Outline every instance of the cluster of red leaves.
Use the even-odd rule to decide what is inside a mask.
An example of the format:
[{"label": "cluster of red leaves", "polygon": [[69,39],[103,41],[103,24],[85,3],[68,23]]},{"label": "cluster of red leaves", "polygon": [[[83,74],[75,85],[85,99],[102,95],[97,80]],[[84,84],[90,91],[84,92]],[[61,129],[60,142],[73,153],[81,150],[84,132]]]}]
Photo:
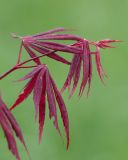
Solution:
[{"label": "cluster of red leaves", "polygon": [[[39,119],[39,142],[40,142],[42,134],[45,119],[46,105],[46,100],[48,101],[49,111],[49,115],[50,119],[53,118],[53,123],[60,135],[60,130],[58,125],[58,121],[57,110],[56,104],[58,104],[62,119],[65,130],[67,141],[67,149],[69,145],[69,124],[68,113],[65,104],[61,95],[61,91],[62,92],[68,87],[70,94],[70,98],[76,90],[80,77],[82,70],[82,80],[79,91],[79,95],[80,97],[83,93],[88,84],[88,88],[87,95],[89,92],[91,83],[92,75],[92,58],[93,54],[95,57],[97,72],[102,82],[105,75],[106,76],[101,63],[100,56],[100,49],[113,48],[110,43],[116,42],[120,42],[117,40],[113,40],[107,39],[95,42],[90,41],[81,37],[71,34],[62,34],[58,32],[67,31],[63,28],[57,28],[49,31],[30,36],[20,37],[21,41],[21,45],[18,58],[17,64],[7,72],[1,76],[0,75],[0,80],[7,76],[9,74],[17,69],[24,68],[31,68],[35,67],[32,71],[18,81],[29,80],[25,86],[22,92],[18,97],[13,105],[12,104],[11,110],[13,109],[21,103],[33,92],[33,99],[35,107],[35,117]],[[64,64],[70,65],[69,72],[66,79],[60,93],[48,70],[47,66],[41,63],[40,58],[46,56],[60,62]],[[9,144],[9,148],[11,148],[12,152],[19,158],[18,152],[16,147],[13,149],[10,147],[15,141],[10,138],[11,137],[6,136],[7,140]],[[24,48],[32,59],[30,59],[21,63],[22,48]],[[73,55],[72,61],[70,62],[57,53],[64,52]],[[63,41],[61,40],[68,41],[73,41],[73,44],[68,44],[56,42],[57,41]],[[23,66],[31,61],[34,61],[35,66]],[[91,52],[91,45],[95,46],[96,50],[95,52]],[[1,126],[3,123],[3,115],[2,117],[3,112],[0,113],[1,121]],[[22,132],[16,132],[15,127],[12,126],[17,135]],[[24,141],[19,135],[20,140],[22,141],[25,146]],[[4,127],[2,127],[5,133],[7,132]],[[9,122],[5,122],[9,126]],[[12,35],[16,38],[18,36]],[[38,57],[38,53],[40,54]]]},{"label": "cluster of red leaves", "polygon": [[[70,65],[70,67],[68,75],[61,91],[62,92],[68,87],[70,91],[70,87],[73,79],[73,85],[72,89],[70,93],[70,97],[72,96],[76,89],[80,76],[81,68],[83,64],[83,76],[80,88],[79,95],[80,96],[83,92],[86,86],[86,84],[88,84],[88,88],[87,95],[89,94],[92,76],[92,55],[95,54],[96,65],[98,74],[103,83],[103,79],[106,75],[103,69],[100,58],[100,48],[104,49],[107,48],[114,48],[108,44],[115,42],[120,42],[117,40],[113,40],[107,39],[95,42],[92,42],[78,36],[71,34],[58,34],[58,32],[66,31],[66,29],[62,28],[55,28],[57,29],[49,30],[49,31],[30,36],[20,37],[20,39],[22,39],[20,51],[19,55],[21,56],[22,47],[24,47],[30,56],[32,58],[36,56],[36,52],[40,53],[44,55],[47,53],[48,54],[47,56],[53,59],[69,65]],[[58,51],[70,53],[74,54],[73,57],[72,62],[70,62],[65,59],[57,54]],[[75,41],[77,42],[70,45],[55,42],[51,42],[51,40],[70,40]],[[94,45],[96,47],[96,51],[95,52],[91,52],[90,45]],[[35,63],[40,64],[41,64],[40,60],[38,59],[34,59]]]},{"label": "cluster of red leaves", "polygon": [[67,140],[67,149],[69,145],[69,123],[67,110],[65,104],[59,91],[55,83],[52,78],[46,65],[38,65],[33,71],[29,73],[25,76],[18,81],[20,81],[30,79],[28,83],[25,86],[23,91],[18,97],[16,101],[11,108],[11,110],[14,108],[26,99],[30,94],[33,90],[33,97],[35,108],[35,115],[36,119],[39,113],[39,141],[40,143],[43,128],[44,124],[45,117],[46,99],[48,100],[49,110],[49,115],[50,119],[53,118],[53,123],[58,132],[60,133],[59,127],[58,124],[56,106],[56,101],[58,104],[59,108],[65,129]]},{"label": "cluster of red leaves", "polygon": [[[117,40],[111,40],[107,39],[96,42],[91,42],[85,39],[81,40],[83,41],[78,41],[78,42],[72,45],[73,46],[78,48],[81,49],[81,53],[73,56],[69,71],[68,75],[64,84],[61,90],[62,93],[68,86],[68,88],[70,92],[70,87],[73,80],[73,86],[70,93],[70,97],[72,96],[75,91],[78,84],[78,83],[80,76],[81,68],[83,64],[83,75],[81,85],[80,84],[79,96],[81,96],[87,84],[88,84],[88,88],[87,95],[89,94],[91,82],[92,76],[92,55],[96,56],[95,57],[96,65],[98,74],[102,82],[103,82],[103,79],[106,75],[103,69],[100,58],[100,48],[104,48],[102,49],[109,48],[114,48],[108,44],[114,42],[120,42]],[[90,45],[94,45],[96,47],[96,51],[95,52],[91,52]]]},{"label": "cluster of red leaves", "polygon": [[14,131],[16,135],[23,145],[25,147],[26,151],[27,151],[27,150],[23,136],[21,131],[19,125],[14,117],[3,101],[1,97],[0,98],[0,124],[4,132],[4,134],[7,140],[9,150],[11,150],[11,151],[15,156],[17,160],[20,160],[20,158],[17,147],[13,132]]},{"label": "cluster of red leaves", "polygon": [[[23,47],[25,48],[27,52],[30,56],[32,58],[37,56],[36,53],[37,52],[41,54],[44,54],[49,53],[48,56],[48,57],[61,62],[65,64],[71,65],[69,64],[72,64],[65,59],[57,54],[56,52],[59,51],[70,53],[76,53],[76,54],[80,52],[80,50],[73,47],[69,45],[63,44],[58,43],[49,41],[47,40],[73,40],[78,41],[82,39],[81,37],[70,34],[54,34],[57,32],[61,32],[66,30],[63,28],[57,28],[52,30],[38,34],[30,36],[20,37],[21,41],[22,40],[20,49],[20,53],[19,53],[21,56],[22,48]],[[34,60],[38,65],[42,63],[39,61],[41,60],[38,59]]]}]

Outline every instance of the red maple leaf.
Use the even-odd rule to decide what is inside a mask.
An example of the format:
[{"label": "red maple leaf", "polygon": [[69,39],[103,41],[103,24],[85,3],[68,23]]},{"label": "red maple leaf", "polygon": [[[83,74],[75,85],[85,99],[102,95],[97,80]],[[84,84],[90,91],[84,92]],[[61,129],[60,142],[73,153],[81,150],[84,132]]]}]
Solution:
[{"label": "red maple leaf", "polygon": [[61,95],[57,88],[57,87],[51,76],[47,67],[48,66],[41,64],[43,65],[38,65],[34,70],[19,80],[20,81],[30,79],[29,81],[25,86],[23,91],[18,97],[14,104],[12,105],[11,110],[24,101],[31,93],[33,90],[33,99],[35,107],[35,117],[37,118],[38,114],[39,116],[39,142],[40,142],[44,124],[45,116],[46,103],[46,99],[47,99],[49,108],[49,115],[50,119],[53,118],[53,123],[58,132],[60,133],[59,127],[58,124],[56,103],[57,101],[58,105],[61,115],[66,134],[67,140],[67,149],[69,145],[69,123],[67,110],[65,104]]},{"label": "red maple leaf", "polygon": [[[64,52],[75,53],[79,53],[80,51],[80,50],[70,45],[63,44],[55,42],[51,42],[52,39],[53,40],[73,40],[78,41],[82,39],[81,37],[75,35],[69,34],[55,34],[55,33],[64,31],[67,29],[61,28],[55,28],[57,29],[50,30],[46,32],[45,32],[30,36],[18,37],[22,40],[20,49],[18,62],[19,62],[21,57],[22,47],[24,47],[30,56],[32,58],[37,56],[36,52],[43,54],[50,53],[47,55],[48,57],[66,64],[70,65],[71,63],[62,57],[57,54],[56,52],[60,51]],[[35,63],[40,64],[41,64],[40,60],[38,59],[34,59]],[[18,36],[13,35],[13,37],[17,37]],[[48,41],[49,39],[50,41]]]},{"label": "red maple leaf", "polygon": [[[92,56],[95,55],[95,58],[97,70],[99,76],[102,82],[103,82],[103,79],[106,75],[103,69],[100,58],[100,48],[111,48],[113,47],[108,44],[114,42],[120,42],[117,40],[111,40],[109,39],[103,40],[96,42],[92,42],[85,39],[82,40],[72,45],[80,49],[81,50],[80,54],[77,54],[73,56],[69,71],[68,75],[64,84],[61,90],[62,93],[68,86],[68,88],[70,92],[70,98],[71,97],[75,91],[78,84],[78,83],[80,76],[82,66],[83,64],[83,75],[81,85],[80,87],[79,96],[82,95],[83,92],[87,84],[88,84],[88,88],[87,95],[89,94],[91,82],[92,76]],[[94,45],[96,47],[96,51],[95,52],[91,52],[90,45]],[[73,80],[73,86],[71,90],[71,92],[70,90],[72,82]]]},{"label": "red maple leaf", "polygon": [[27,150],[23,136],[21,131],[19,125],[14,117],[3,101],[1,97],[0,98],[0,124],[3,130],[5,136],[7,140],[9,150],[11,150],[11,151],[15,156],[17,160],[20,160],[20,158],[16,143],[13,132],[14,131],[16,135],[21,142],[24,146],[26,150],[27,152]]}]

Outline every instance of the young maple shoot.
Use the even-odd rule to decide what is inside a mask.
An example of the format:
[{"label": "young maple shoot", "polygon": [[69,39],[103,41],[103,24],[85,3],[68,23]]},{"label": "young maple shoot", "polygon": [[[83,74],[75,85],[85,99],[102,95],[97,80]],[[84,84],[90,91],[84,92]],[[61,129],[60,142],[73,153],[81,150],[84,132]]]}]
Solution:
[{"label": "young maple shoot", "polygon": [[[119,42],[119,40],[114,40],[106,39],[99,41],[94,42],[73,34],[60,33],[68,30],[61,28],[56,28],[45,32],[41,33],[30,36],[24,36],[24,37],[13,35],[14,38],[18,38],[21,40],[21,44],[16,65],[15,65],[7,72],[0,76],[0,81],[8,75],[16,70],[31,68],[34,69],[22,78],[17,81],[29,80],[20,94],[10,109],[11,110],[20,104],[33,92],[33,99],[35,107],[35,118],[39,117],[38,118],[39,126],[39,144],[41,139],[45,119],[46,109],[46,99],[48,102],[50,120],[53,118],[53,123],[59,134],[61,134],[58,123],[57,108],[56,103],[58,105],[65,130],[67,141],[67,149],[68,149],[70,141],[68,112],[61,94],[68,86],[69,94],[70,98],[76,90],[82,71],[82,80],[79,91],[79,96],[81,96],[85,89],[87,85],[88,87],[87,96],[89,93],[91,84],[92,74],[92,56],[96,57],[95,58],[97,71],[100,78],[103,83],[103,79],[106,75],[103,69],[100,58],[100,49],[113,48],[110,44],[114,42]],[[50,73],[47,65],[42,63],[40,59],[45,56],[52,59],[67,65],[69,65],[69,71],[66,80],[60,92],[57,87]],[[23,47],[26,50],[30,57],[30,59],[23,62],[21,62],[22,55],[22,51]],[[70,62],[61,56],[61,52],[72,55],[72,61]],[[16,147],[12,151],[16,156],[18,160],[19,160],[19,155]],[[11,138],[6,137],[9,144],[16,141],[9,139]],[[90,47],[93,45],[96,49],[95,52],[92,52]],[[33,61],[36,65],[29,65],[27,66],[25,65]],[[3,117],[4,112],[0,112],[1,117]],[[3,124],[3,118],[1,118],[1,127]],[[2,127],[5,133],[6,133],[5,129],[6,128]],[[20,139],[24,144],[25,144],[23,140],[24,139]],[[9,126],[8,122],[7,120],[7,126]],[[67,42],[66,44],[62,41]]]}]

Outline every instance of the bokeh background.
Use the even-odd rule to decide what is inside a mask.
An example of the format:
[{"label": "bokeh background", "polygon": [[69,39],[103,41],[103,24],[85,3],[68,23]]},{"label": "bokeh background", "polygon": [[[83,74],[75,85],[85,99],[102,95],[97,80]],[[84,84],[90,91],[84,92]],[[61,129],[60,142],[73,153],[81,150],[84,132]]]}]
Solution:
[{"label": "bokeh background", "polygon": [[[84,94],[79,101],[77,96],[78,90],[71,100],[68,100],[68,94],[66,91],[63,96],[69,113],[70,123],[70,130],[71,142],[69,150],[66,152],[65,139],[62,140],[57,133],[48,117],[48,109],[44,128],[43,137],[40,145],[38,145],[38,125],[34,120],[34,107],[31,99],[32,96],[13,111],[14,114],[21,126],[30,154],[32,160],[40,160],[44,159],[51,160],[79,160],[128,160],[128,23],[127,19],[128,11],[128,0],[96,0],[94,1],[86,0],[24,0],[20,1],[16,0],[0,0],[0,75],[15,64],[20,45],[20,41],[11,37],[10,33],[14,32],[20,35],[33,34],[51,29],[57,27],[64,27],[74,29],[73,33],[78,34],[86,38],[94,41],[106,38],[117,39],[125,41],[125,42],[116,45],[116,49],[109,49],[101,52],[102,63],[108,75],[105,86],[101,83],[97,75],[94,62],[93,69],[93,77],[90,95],[87,99],[86,94]],[[17,71],[0,82],[0,90],[8,106],[12,104],[23,87],[25,82],[19,83],[13,82],[17,79],[29,71],[22,70],[20,73]],[[60,89],[68,72],[68,66],[50,60],[45,58],[43,63],[47,63],[55,81],[56,81]],[[7,145],[2,131],[0,131],[0,159],[7,160],[13,160],[15,159],[9,151],[8,153]],[[21,144],[17,141],[21,159],[27,160],[28,158],[24,149]],[[24,58],[27,58],[25,50],[24,53]],[[70,59],[71,57],[64,54],[64,56]],[[59,124],[62,126],[61,119]]]}]

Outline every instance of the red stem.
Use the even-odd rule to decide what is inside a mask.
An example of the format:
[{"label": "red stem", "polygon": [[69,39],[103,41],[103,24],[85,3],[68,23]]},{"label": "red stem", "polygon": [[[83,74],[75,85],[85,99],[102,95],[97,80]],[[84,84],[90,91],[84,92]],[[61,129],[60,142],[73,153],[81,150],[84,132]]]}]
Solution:
[{"label": "red stem", "polygon": [[19,52],[17,64],[21,63],[20,62],[22,52],[23,42],[21,42],[20,51]]},{"label": "red stem", "polygon": [[17,69],[17,67],[15,66],[8,71],[2,75],[0,76],[0,80],[1,80],[9,74]]},{"label": "red stem", "polygon": [[43,57],[51,53],[52,52],[48,52],[48,53],[43,55],[32,58],[23,62],[18,65],[21,66],[36,59]]},{"label": "red stem", "polygon": [[32,68],[37,66],[22,66],[25,64],[34,60],[45,56],[51,53],[50,51],[49,53],[39,56],[32,58],[19,64],[17,64],[8,71],[2,75],[0,76],[0,80],[1,80],[12,72],[18,69],[25,68]]}]

